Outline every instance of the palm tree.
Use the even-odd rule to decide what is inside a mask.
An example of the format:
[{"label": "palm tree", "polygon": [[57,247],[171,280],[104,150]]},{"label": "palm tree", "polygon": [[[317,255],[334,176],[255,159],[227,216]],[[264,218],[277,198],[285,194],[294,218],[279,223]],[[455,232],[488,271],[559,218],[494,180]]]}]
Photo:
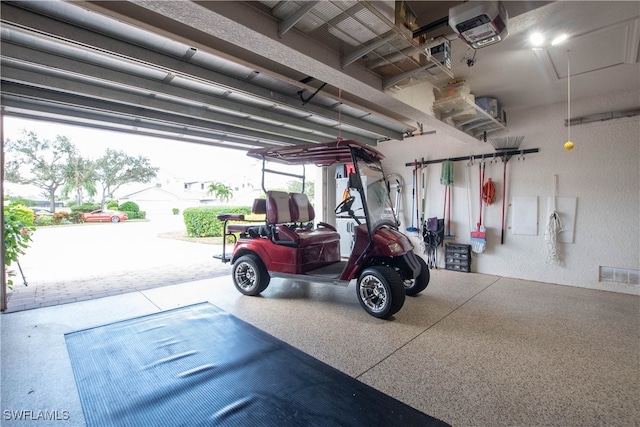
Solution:
[{"label": "palm tree", "polygon": [[208,188],[207,194],[214,195],[215,199],[228,202],[233,196],[233,193],[230,187],[226,185],[219,182],[212,182]]}]

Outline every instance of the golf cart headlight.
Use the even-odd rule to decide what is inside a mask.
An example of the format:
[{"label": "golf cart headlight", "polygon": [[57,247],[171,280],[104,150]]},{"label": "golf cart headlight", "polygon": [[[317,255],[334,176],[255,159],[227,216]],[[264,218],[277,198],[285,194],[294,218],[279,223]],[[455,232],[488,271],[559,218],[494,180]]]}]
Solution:
[{"label": "golf cart headlight", "polygon": [[393,254],[401,253],[403,252],[403,248],[402,247],[399,243],[395,242],[388,245],[389,251]]}]

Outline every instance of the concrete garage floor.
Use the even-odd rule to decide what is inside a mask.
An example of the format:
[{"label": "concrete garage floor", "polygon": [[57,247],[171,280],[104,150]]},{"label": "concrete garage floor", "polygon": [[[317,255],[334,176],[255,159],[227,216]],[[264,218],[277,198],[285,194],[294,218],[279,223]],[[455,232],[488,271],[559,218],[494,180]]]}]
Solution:
[{"label": "concrete garage floor", "polygon": [[[64,333],[200,302],[208,301],[348,374],[428,414],[456,426],[638,426],[640,422],[640,297],[622,294],[482,275],[433,270],[431,285],[417,298],[408,298],[402,310],[390,321],[378,320],[366,314],[357,301],[353,285],[346,288],[274,280],[261,297],[245,297],[236,291],[228,275],[56,306],[46,307],[1,315],[1,405],[3,426],[85,425],[84,419],[64,340]],[[11,412],[23,410],[47,410],[69,415],[65,421],[12,421]]]}]

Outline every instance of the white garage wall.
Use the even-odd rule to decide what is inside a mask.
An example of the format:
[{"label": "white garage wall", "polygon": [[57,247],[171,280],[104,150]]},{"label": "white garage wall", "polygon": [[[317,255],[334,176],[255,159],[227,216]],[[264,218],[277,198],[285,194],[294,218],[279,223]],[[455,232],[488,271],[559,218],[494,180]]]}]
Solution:
[{"label": "white garage wall", "polygon": [[[500,245],[502,177],[502,163],[488,164],[486,174],[496,182],[497,198],[495,203],[485,209],[484,222],[488,229],[486,252],[473,255],[472,271],[515,278],[640,294],[639,285],[599,281],[599,266],[640,270],[640,119],[636,117],[572,126],[572,139],[576,145],[572,151],[564,150],[563,145],[567,138],[567,128],[563,125],[567,114],[566,102],[528,110],[508,112],[509,136],[525,135],[521,148],[539,148],[541,152],[525,156],[525,160],[512,159],[508,162],[507,197],[510,206],[513,196],[535,196],[538,201],[538,218],[537,235],[513,235],[510,228],[513,224],[512,209],[507,208],[507,228],[504,245]],[[495,152],[489,143],[468,144],[434,135],[428,135],[378,145],[387,158],[383,164],[386,173],[400,173],[405,181],[404,212],[401,212],[402,228],[406,228],[411,221],[407,211],[411,209],[411,168],[404,165],[417,158],[429,160]],[[558,265],[546,263],[548,250],[544,237],[548,214],[548,197],[553,195],[554,174],[558,176],[558,196],[577,198],[574,244],[560,244],[562,263]],[[455,181],[453,196],[452,232],[456,237],[452,241],[469,244],[468,205],[464,174],[466,161],[454,163]],[[639,92],[622,92],[587,100],[572,101],[572,117],[638,107]],[[443,216],[444,186],[439,183],[441,164],[427,166],[427,217]],[[473,224],[477,223],[478,203],[478,163],[471,170],[472,205],[474,213]]]}]

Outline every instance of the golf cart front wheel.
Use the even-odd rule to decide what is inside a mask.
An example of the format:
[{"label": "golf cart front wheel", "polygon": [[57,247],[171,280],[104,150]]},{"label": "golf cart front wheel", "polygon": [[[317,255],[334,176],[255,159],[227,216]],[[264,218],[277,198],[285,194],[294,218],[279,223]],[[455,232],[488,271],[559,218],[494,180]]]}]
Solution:
[{"label": "golf cart front wheel", "polygon": [[414,296],[421,292],[428,286],[430,279],[430,272],[428,267],[426,263],[421,256],[417,256],[417,260],[421,268],[419,275],[414,279],[409,279],[404,281],[405,290],[405,294],[409,296]]},{"label": "golf cart front wheel", "polygon": [[370,315],[379,318],[388,318],[402,308],[405,298],[405,288],[402,279],[399,274],[389,267],[383,266],[377,266],[368,268],[362,272],[358,280],[356,287],[358,298],[361,305]]},{"label": "golf cart front wheel", "polygon": [[232,277],[234,285],[238,291],[245,295],[254,296],[259,294],[266,289],[270,281],[270,277],[266,268],[258,256],[251,254],[240,256],[234,263],[232,270]]}]

